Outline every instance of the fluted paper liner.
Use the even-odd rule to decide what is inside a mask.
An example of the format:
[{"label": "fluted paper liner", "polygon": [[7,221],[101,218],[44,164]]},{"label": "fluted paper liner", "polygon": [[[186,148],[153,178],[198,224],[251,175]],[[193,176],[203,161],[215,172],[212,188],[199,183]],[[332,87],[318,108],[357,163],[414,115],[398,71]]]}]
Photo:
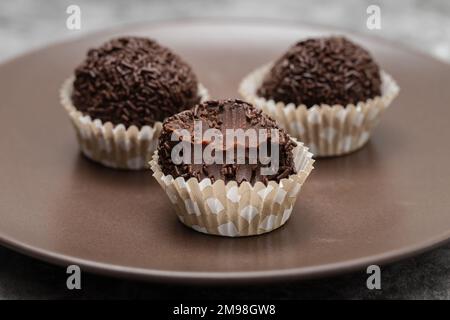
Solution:
[{"label": "fluted paper liner", "polygon": [[[157,147],[158,139],[162,129],[162,122],[155,122],[153,126],[146,125],[139,129],[135,125],[126,128],[124,124],[118,124],[114,125],[110,122],[102,123],[101,119],[92,119],[89,115],[84,115],[76,109],[71,100],[74,78],[73,76],[64,81],[60,91],[61,103],[69,115],[71,121],[75,129],[81,151],[89,158],[106,166],[114,168],[137,170],[147,168],[153,154]],[[199,84],[199,93],[202,101],[208,100],[208,92],[203,86]]]},{"label": "fluted paper liner", "polygon": [[235,181],[225,184],[223,180],[218,180],[212,184],[208,177],[200,181],[195,178],[190,178],[187,182],[182,176],[175,179],[170,175],[164,175],[158,163],[158,154],[156,150],[150,165],[153,171],[153,175],[164,190],[174,207],[180,221],[187,226],[202,233],[233,237],[256,235],[272,231],[284,225],[291,215],[295,202],[303,184],[313,168],[314,161],[312,155],[302,143],[298,142],[293,150],[296,173],[278,182],[270,181],[267,186],[260,182],[253,184],[244,182],[239,185]]},{"label": "fluted paper liner", "polygon": [[239,88],[239,92],[245,100],[253,104],[275,119],[281,127],[285,129],[290,135],[305,143],[314,155],[320,157],[343,155],[361,148],[369,139],[372,130],[377,124],[383,111],[388,108],[399,92],[399,87],[391,76],[385,72],[381,71],[382,88],[381,89],[382,95],[354,105],[350,104],[345,106],[339,105],[330,106],[325,104],[308,108],[304,105],[285,104],[257,96],[256,92],[262,83],[265,76],[271,68],[273,64],[268,64],[253,71],[242,80]]}]

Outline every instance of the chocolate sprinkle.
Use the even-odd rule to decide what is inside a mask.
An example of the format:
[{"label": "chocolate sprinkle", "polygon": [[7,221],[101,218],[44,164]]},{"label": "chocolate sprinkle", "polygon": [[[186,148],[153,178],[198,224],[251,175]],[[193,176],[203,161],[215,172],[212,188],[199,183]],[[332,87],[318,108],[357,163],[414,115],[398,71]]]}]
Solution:
[{"label": "chocolate sprinkle", "polygon": [[353,104],[381,95],[381,83],[379,67],[366,50],[343,37],[329,37],[327,38],[310,39],[299,42],[290,48],[282,57],[277,60],[259,88],[257,94],[267,99],[272,99],[277,102],[292,103],[298,105],[303,104],[309,107],[322,104],[334,105],[338,104],[342,105]]},{"label": "chocolate sprinkle", "polygon": [[[249,104],[240,100],[221,100],[219,101],[210,101],[196,105],[190,110],[184,111],[169,118],[163,123],[163,129],[160,137],[158,149],[159,157],[159,163],[164,174],[187,179],[194,177],[200,180],[204,178],[210,178],[212,182],[222,180],[226,183],[230,181],[235,181],[239,184],[246,180],[252,184],[260,180],[265,184],[272,180],[279,182],[282,179],[287,177],[295,172],[292,150],[297,145],[290,138],[284,130],[279,128],[274,120]],[[222,133],[224,146],[223,151],[216,151],[225,153],[226,137],[226,129],[241,129],[246,130],[251,128],[256,129],[267,129],[268,140],[270,144],[270,129],[279,129],[279,169],[275,175],[261,175],[261,168],[270,166],[270,164],[263,165],[259,160],[255,165],[248,162],[249,146],[246,140],[245,150],[246,158],[245,164],[236,164],[236,151],[233,164],[188,164],[184,163],[177,165],[172,162],[171,151],[178,141],[171,141],[172,134],[177,130],[186,129],[191,135],[190,143],[193,151],[195,143],[193,135],[195,120],[202,121],[203,130],[211,128],[217,129]],[[211,142],[202,141],[202,151]],[[262,141],[258,141],[258,148]]]},{"label": "chocolate sprinkle", "polygon": [[167,117],[191,107],[199,102],[197,78],[188,64],[168,49],[149,39],[134,37],[123,37],[108,41],[99,48],[89,50],[86,59],[75,71],[75,77],[72,96],[72,101],[77,109],[95,119],[99,119],[105,122],[109,121],[116,125],[120,123],[127,127],[133,125],[140,127],[147,125],[152,125],[157,121],[162,121]]}]

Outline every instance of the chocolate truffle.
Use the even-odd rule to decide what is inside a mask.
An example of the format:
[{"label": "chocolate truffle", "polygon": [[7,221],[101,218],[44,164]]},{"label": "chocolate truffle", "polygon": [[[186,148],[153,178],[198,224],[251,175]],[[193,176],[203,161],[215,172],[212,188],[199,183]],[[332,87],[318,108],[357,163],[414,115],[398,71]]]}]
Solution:
[{"label": "chocolate truffle", "polygon": [[[253,184],[259,180],[265,184],[271,180],[279,182],[282,178],[286,178],[295,172],[292,150],[297,145],[290,138],[285,131],[279,128],[274,120],[246,102],[239,100],[222,100],[218,101],[208,101],[197,105],[190,110],[184,111],[169,118],[163,123],[163,129],[160,137],[158,149],[160,167],[165,175],[171,175],[175,178],[182,177],[187,180],[193,176],[200,181],[204,178],[210,178],[212,182],[222,180],[226,183],[230,181],[235,181],[239,184],[245,181]],[[258,156],[257,163],[252,164],[248,161],[249,147],[255,147],[255,145],[250,146],[247,139],[245,143],[246,164],[237,164],[236,157],[238,152],[234,152],[233,165],[226,161],[222,164],[205,164],[204,159],[201,164],[183,163],[177,165],[172,162],[171,154],[174,147],[180,141],[172,141],[172,133],[185,129],[191,134],[188,141],[192,151],[195,144],[201,144],[202,151],[211,141],[202,140],[200,143],[194,139],[194,121],[200,121],[202,125],[202,131],[212,128],[219,130],[223,137],[223,145],[219,152],[223,152],[223,160],[227,150],[226,129],[241,129],[246,130],[252,128],[259,132],[258,129],[267,129],[268,139],[263,141],[276,143],[279,151],[279,164],[278,171],[272,175],[262,175],[260,168],[270,166],[270,164],[262,164]],[[278,142],[270,137],[270,129],[278,129]],[[232,140],[232,148],[236,151],[237,140]],[[258,140],[257,147],[258,153],[262,142]]]},{"label": "chocolate truffle", "polygon": [[157,121],[162,121],[167,117],[191,107],[200,101],[198,93],[198,84],[197,79],[190,66],[179,57],[168,49],[149,39],[136,37],[123,37],[108,41],[98,48],[89,50],[86,59],[75,71],[75,79],[71,98],[75,107],[84,114],[90,115],[94,119],[99,119],[105,122],[109,121],[115,125],[123,124],[127,127],[133,125],[140,127],[147,125],[152,125]]},{"label": "chocolate truffle", "polygon": [[351,103],[365,102],[368,98],[373,98],[381,94],[381,83],[379,67],[366,50],[343,37],[330,37],[326,38],[309,39],[299,42],[293,46],[279,59],[275,63],[264,79],[262,84],[257,92],[258,95],[267,99],[272,99],[276,102],[293,103],[297,105],[303,104],[309,107],[324,104],[332,105],[339,104],[344,106]]}]

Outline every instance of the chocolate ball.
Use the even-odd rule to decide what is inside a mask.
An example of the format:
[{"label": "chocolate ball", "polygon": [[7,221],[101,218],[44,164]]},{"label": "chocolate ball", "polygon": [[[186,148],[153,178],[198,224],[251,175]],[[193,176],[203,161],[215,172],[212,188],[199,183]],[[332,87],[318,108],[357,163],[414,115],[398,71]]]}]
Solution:
[{"label": "chocolate ball", "polygon": [[[199,181],[205,178],[209,178],[214,182],[221,179],[226,183],[230,181],[235,181],[239,184],[246,181],[252,184],[259,181],[266,184],[272,180],[279,182],[283,178],[295,173],[295,169],[292,151],[296,144],[290,138],[285,131],[279,128],[274,120],[246,102],[239,100],[221,100],[219,101],[208,101],[197,105],[190,110],[184,111],[166,119],[163,124],[163,129],[160,137],[158,149],[160,167],[165,175],[171,175],[175,178],[182,177],[187,180],[192,177],[196,177]],[[227,129],[243,129],[244,133],[248,129],[256,129],[259,135],[259,129],[266,130],[268,137],[265,141],[274,143],[279,151],[279,162],[278,171],[270,175],[261,174],[261,168],[270,166],[270,164],[262,163],[258,156],[257,163],[251,164],[248,158],[250,148],[254,148],[255,144],[251,145],[248,139],[244,144],[246,158],[245,163],[239,164],[237,160],[237,146],[238,140],[232,140],[232,147],[234,151],[233,164],[226,160],[223,164],[213,163],[206,164],[203,158],[201,163],[195,164],[193,160],[194,152],[191,152],[191,160],[187,163],[175,164],[172,160],[172,150],[179,142],[181,138],[173,140],[173,134],[185,129],[190,135],[188,142],[192,151],[195,145],[201,145],[201,150],[205,149],[212,140],[205,140],[199,141],[194,139],[194,121],[201,121],[203,133],[207,129],[216,129],[224,136],[221,148],[213,149],[217,152],[222,152],[224,160],[227,150],[231,149],[227,142]],[[270,137],[270,129],[278,129],[278,142]],[[256,148],[258,153],[263,141],[258,139]]]},{"label": "chocolate ball", "polygon": [[272,99],[276,102],[291,103],[298,105],[303,104],[309,107],[324,104],[332,105],[339,104],[344,106],[351,103],[364,102],[381,94],[381,83],[379,67],[366,50],[343,37],[329,37],[306,40],[299,42],[290,48],[282,57],[278,59],[265,77],[256,94],[267,99]]},{"label": "chocolate ball", "polygon": [[86,59],[75,71],[75,80],[73,86],[72,100],[74,105],[78,110],[94,119],[99,119],[105,122],[109,121],[115,125],[123,124],[127,127],[133,125],[140,127],[147,125],[152,125],[157,121],[162,121],[167,117],[191,107],[200,101],[197,79],[190,66],[179,57],[168,49],[149,39],[136,37],[121,37],[107,42],[98,48],[89,50]]}]

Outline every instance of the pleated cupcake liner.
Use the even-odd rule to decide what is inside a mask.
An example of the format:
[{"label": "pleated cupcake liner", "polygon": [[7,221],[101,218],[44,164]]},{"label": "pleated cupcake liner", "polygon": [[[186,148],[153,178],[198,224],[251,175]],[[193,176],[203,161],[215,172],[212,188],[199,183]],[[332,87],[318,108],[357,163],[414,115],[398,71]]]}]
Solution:
[{"label": "pleated cupcake liner", "polygon": [[[76,109],[71,100],[71,96],[73,88],[74,77],[73,76],[65,80],[60,90],[60,100],[62,105],[68,114],[76,133],[78,143],[83,154],[89,158],[108,167],[120,169],[138,170],[148,168],[148,164],[157,146],[159,137],[162,130],[162,122],[156,121],[153,126],[147,125],[140,128],[133,125],[127,128],[124,124],[113,124],[110,122],[103,123],[100,119],[92,119],[89,115],[85,115]],[[208,91],[199,83],[199,93],[202,101],[208,100]]]},{"label": "pleated cupcake liner", "polygon": [[261,181],[252,185],[246,181],[239,185],[233,181],[225,184],[223,180],[218,180],[212,183],[210,179],[206,178],[199,181],[195,178],[186,179],[179,177],[174,179],[171,175],[164,175],[158,163],[158,154],[156,150],[150,163],[154,176],[166,193],[174,207],[179,220],[188,227],[203,233],[231,237],[239,237],[263,234],[278,228],[285,224],[291,215],[297,197],[305,181],[313,168],[314,161],[311,154],[303,144],[293,139],[298,144],[293,150],[295,168],[297,173],[283,179],[278,183],[272,180],[265,186]]},{"label": "pleated cupcake liner", "polygon": [[268,64],[257,69],[246,76],[240,84],[239,91],[243,99],[253,104],[275,119],[281,127],[285,129],[290,135],[305,143],[316,157],[338,156],[350,153],[364,146],[369,139],[372,131],[377,125],[384,110],[388,108],[399,92],[399,87],[393,78],[384,71],[380,72],[382,81],[381,96],[354,104],[332,106],[324,104],[307,109],[305,105],[296,106],[292,103],[287,104],[266,99],[257,95],[257,91],[262,83],[265,76],[271,69],[272,64]]}]

